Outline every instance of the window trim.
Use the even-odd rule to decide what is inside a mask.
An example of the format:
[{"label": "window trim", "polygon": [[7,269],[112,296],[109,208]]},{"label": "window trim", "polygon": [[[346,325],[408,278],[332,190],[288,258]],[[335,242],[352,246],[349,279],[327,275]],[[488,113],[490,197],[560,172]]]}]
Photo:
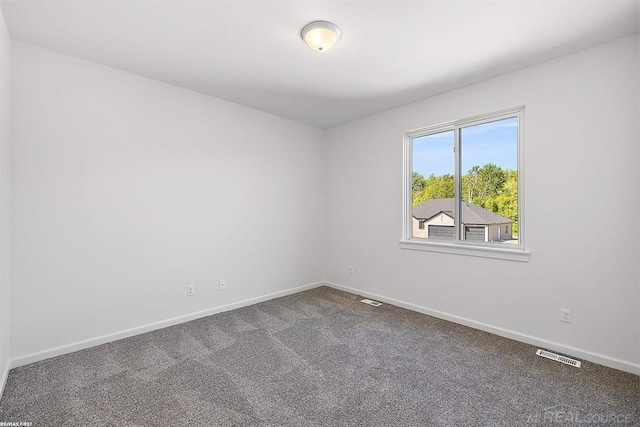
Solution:
[{"label": "window trim", "polygon": [[[405,132],[403,140],[403,220],[402,239],[399,246],[403,249],[420,250],[445,253],[520,261],[528,262],[530,254],[525,245],[525,191],[524,184],[525,180],[524,121],[525,106],[521,106],[462,119],[446,122]],[[518,223],[519,227],[518,236],[519,240],[518,244],[507,247],[495,245],[491,243],[473,242],[458,240],[451,242],[437,242],[412,236],[412,157],[413,139],[437,133],[449,131],[454,131],[454,142],[456,153],[460,153],[460,128],[469,127],[514,117],[518,117]],[[461,170],[461,157],[456,154],[455,159],[455,177],[456,195],[460,190]],[[456,236],[460,236],[461,225],[456,221],[454,232]],[[455,218],[459,218],[459,203],[455,203]]]}]

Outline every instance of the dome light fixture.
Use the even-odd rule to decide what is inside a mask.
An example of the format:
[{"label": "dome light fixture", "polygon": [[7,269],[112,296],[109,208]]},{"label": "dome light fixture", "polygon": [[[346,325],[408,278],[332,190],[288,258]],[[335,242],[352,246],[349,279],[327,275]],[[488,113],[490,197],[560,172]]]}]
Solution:
[{"label": "dome light fixture", "polygon": [[330,49],[339,39],[341,35],[341,31],[335,24],[325,21],[315,21],[306,25],[301,32],[301,37],[312,50],[319,52],[323,52]]}]

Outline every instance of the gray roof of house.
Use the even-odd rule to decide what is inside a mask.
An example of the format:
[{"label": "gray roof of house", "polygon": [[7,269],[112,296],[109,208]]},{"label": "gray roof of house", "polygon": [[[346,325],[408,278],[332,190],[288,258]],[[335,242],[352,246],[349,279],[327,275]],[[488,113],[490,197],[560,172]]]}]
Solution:
[{"label": "gray roof of house", "polygon": [[[496,214],[476,205],[463,201],[462,204],[462,223],[467,224],[486,225],[512,223],[512,220]],[[412,214],[414,218],[428,220],[437,215],[444,213],[453,218],[454,203],[454,199],[451,198],[447,199],[431,199],[417,205],[413,206]]]}]

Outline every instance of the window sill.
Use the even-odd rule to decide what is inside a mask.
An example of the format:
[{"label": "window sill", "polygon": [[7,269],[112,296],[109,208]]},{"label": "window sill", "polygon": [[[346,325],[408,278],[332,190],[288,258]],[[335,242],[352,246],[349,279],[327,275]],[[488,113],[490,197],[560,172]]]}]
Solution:
[{"label": "window sill", "polygon": [[434,252],[455,254],[459,255],[480,257],[525,262],[529,262],[530,252],[526,250],[465,245],[461,244],[455,244],[435,242],[427,242],[411,240],[404,240],[400,242],[400,249],[418,250]]}]

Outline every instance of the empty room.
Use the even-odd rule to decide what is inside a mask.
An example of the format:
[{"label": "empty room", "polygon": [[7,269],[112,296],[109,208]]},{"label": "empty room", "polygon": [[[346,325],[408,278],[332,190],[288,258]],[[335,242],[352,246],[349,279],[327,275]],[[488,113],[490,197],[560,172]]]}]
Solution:
[{"label": "empty room", "polygon": [[640,426],[640,0],[405,0],[399,1],[185,0],[0,0],[0,426],[587,426]]}]

